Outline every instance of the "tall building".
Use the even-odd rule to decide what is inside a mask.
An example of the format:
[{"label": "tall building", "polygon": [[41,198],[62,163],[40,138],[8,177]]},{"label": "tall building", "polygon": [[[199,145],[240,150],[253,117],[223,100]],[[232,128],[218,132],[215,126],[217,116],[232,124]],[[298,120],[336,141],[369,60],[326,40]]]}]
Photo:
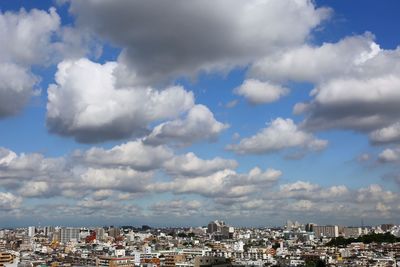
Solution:
[{"label": "tall building", "polygon": [[313,223],[307,223],[305,226],[305,231],[308,232],[313,232],[313,227],[317,225]]},{"label": "tall building", "polygon": [[210,234],[217,232],[221,232],[221,229],[224,225],[225,227],[225,222],[216,220],[214,221],[213,221],[208,224],[207,233],[211,233]]},{"label": "tall building", "polygon": [[342,231],[342,234],[346,237],[351,237],[355,238],[359,237],[362,233],[361,227],[344,227]]},{"label": "tall building", "polygon": [[95,231],[96,235],[96,239],[102,241],[104,240],[105,232],[104,228],[96,228]]},{"label": "tall building", "polygon": [[111,237],[115,238],[119,236],[120,236],[120,229],[117,227],[110,227],[108,231],[108,235]]},{"label": "tall building", "polygon": [[53,226],[48,226],[44,227],[44,235],[48,237],[52,235],[55,230],[55,227]]},{"label": "tall building", "polygon": [[313,229],[314,234],[315,232],[315,237],[319,238],[320,237],[338,237],[339,235],[339,228],[337,225],[319,226],[315,226],[314,224]]},{"label": "tall building", "polygon": [[215,235],[214,236],[214,238],[225,239],[233,238],[234,232],[234,227],[231,227],[225,224],[225,222],[216,220],[217,221],[213,221],[208,224],[207,233]]},{"label": "tall building", "polygon": [[29,226],[28,229],[28,235],[29,237],[33,237],[35,234],[35,227],[33,226]]},{"label": "tall building", "polygon": [[78,241],[79,239],[80,229],[78,228],[66,227],[64,227],[60,229],[60,242],[65,244],[66,243],[72,240],[74,240]]}]

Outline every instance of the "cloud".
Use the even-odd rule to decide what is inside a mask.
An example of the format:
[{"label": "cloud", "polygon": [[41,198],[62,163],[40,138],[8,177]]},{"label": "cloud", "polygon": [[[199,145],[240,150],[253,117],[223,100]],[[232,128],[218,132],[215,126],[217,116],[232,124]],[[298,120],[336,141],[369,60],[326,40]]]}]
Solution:
[{"label": "cloud", "polygon": [[175,118],[192,107],[194,103],[193,94],[178,86],[170,87],[160,91],[148,87],[140,88],[116,88],[113,72],[118,64],[114,62],[109,62],[102,65],[92,62],[86,58],[74,61],[64,61],[59,64],[56,76],[56,84],[51,84],[48,89],[47,120],[47,126],[51,132],[66,136],[73,136],[77,141],[87,143],[101,142],[107,140],[126,138],[132,136],[144,135],[148,131],[147,127],[152,122],[165,119]]},{"label": "cloud", "polygon": [[374,43],[374,35],[367,33],[364,35],[347,37],[336,43],[324,43],[320,46],[313,46],[306,44],[291,49],[280,51],[255,62],[251,67],[249,71],[249,76],[278,82],[292,80],[290,81],[320,83],[342,76],[348,76],[363,75],[363,66],[371,59],[378,55],[381,51],[378,44]]},{"label": "cloud", "polygon": [[37,82],[37,78],[27,69],[15,64],[11,63],[0,63],[0,81],[1,79],[0,88],[0,118],[7,117],[19,113],[27,103],[31,97],[35,94],[34,88]]},{"label": "cloud", "polygon": [[19,190],[20,195],[24,197],[42,197],[46,196],[49,191],[49,186],[47,182],[43,181],[28,181],[24,183],[23,183],[22,187]]},{"label": "cloud", "polygon": [[163,165],[165,161],[170,160],[173,156],[173,152],[165,146],[152,146],[144,144],[141,140],[136,140],[112,147],[111,149],[105,149],[98,147],[93,147],[82,153],[77,153],[76,157],[89,164],[93,164],[101,166],[128,166],[136,170],[145,171],[156,169]]},{"label": "cloud", "polygon": [[14,209],[19,208],[20,205],[22,201],[22,198],[19,197],[12,194],[13,193],[5,192],[0,192],[0,210],[5,211],[13,210]]},{"label": "cloud", "polygon": [[239,102],[236,98],[235,100],[230,101],[224,105],[226,106],[224,107],[231,109],[229,108],[234,108],[238,103]]},{"label": "cloud", "polygon": [[249,173],[237,173],[234,171],[229,169],[219,170],[213,173],[204,176],[186,177],[175,177],[172,181],[150,185],[149,190],[153,190],[161,192],[170,191],[176,194],[198,194],[205,197],[209,197],[219,199],[219,200],[227,198],[238,198],[247,196],[253,193],[262,191],[266,188],[270,187],[276,182],[277,182],[282,173],[281,171],[273,169],[268,169],[264,171],[257,167],[249,171]]},{"label": "cloud", "polygon": [[203,207],[203,203],[197,200],[188,200],[176,199],[178,200],[160,201],[155,203],[150,206],[149,209],[154,215],[159,216],[180,216],[178,217],[185,216],[199,216],[202,211]]},{"label": "cloud", "polygon": [[356,159],[359,162],[365,162],[370,160],[371,159],[371,155],[367,153],[363,153],[359,155],[358,155]]},{"label": "cloud", "polygon": [[377,77],[371,77],[362,79],[350,78],[338,78],[322,84],[314,90],[312,95],[314,98],[305,110],[306,117],[304,126],[310,129],[328,129],[335,128],[369,132],[392,124],[398,120],[400,98],[400,94],[397,89],[400,85],[400,78],[392,74],[388,74]]},{"label": "cloud", "polygon": [[306,117],[300,126],[311,131],[333,129],[344,129],[363,132],[370,134],[370,140],[372,144],[394,143],[399,140],[398,127],[398,118],[400,110],[400,95],[397,89],[400,85],[400,66],[399,62],[400,54],[400,49],[388,50],[383,49],[375,42],[373,34],[367,32],[366,34],[347,37],[336,43],[324,43],[319,46],[304,44],[284,50],[280,50],[253,63],[250,67],[248,74],[249,78],[265,80],[280,83],[288,81],[313,83],[315,87],[310,94],[311,100],[304,103],[297,103],[292,111],[297,115],[302,114]]},{"label": "cloud", "polygon": [[187,177],[208,175],[212,173],[226,169],[235,169],[239,164],[234,160],[229,160],[217,157],[213,159],[207,160],[202,159],[197,157],[194,153],[190,152],[183,155],[176,156],[167,161],[163,165],[164,170],[171,175],[182,176]]},{"label": "cloud", "polygon": [[0,54],[0,119],[6,117],[18,114],[26,105],[31,97],[38,93],[37,86],[39,78],[31,72],[32,65],[41,65],[46,64],[51,60],[54,50],[51,39],[59,28],[60,24],[60,18],[53,7],[47,12],[34,9],[28,12],[23,9],[17,12],[0,12],[0,39],[2,44]]},{"label": "cloud", "polygon": [[375,144],[396,143],[400,142],[400,121],[395,123],[388,126],[374,131],[369,134],[369,137],[372,143]]},{"label": "cloud", "polygon": [[323,140],[317,139],[311,134],[302,130],[290,119],[277,118],[273,121],[265,128],[260,131],[255,135],[247,138],[243,138],[238,144],[234,144],[227,146],[227,149],[235,152],[239,154],[264,154],[289,148],[301,148],[313,151],[318,151],[324,149],[327,145],[327,141]]},{"label": "cloud", "polygon": [[275,193],[277,198],[281,198],[282,195],[285,198],[289,198],[307,200],[318,200],[330,202],[335,202],[338,198],[342,198],[342,201],[349,198],[351,193],[349,189],[346,186],[342,185],[333,186],[325,188],[319,185],[304,181],[297,181],[297,182],[286,184],[281,185],[279,191]]},{"label": "cloud", "polygon": [[187,145],[203,140],[207,140],[211,142],[216,140],[219,134],[225,129],[230,126],[217,121],[214,117],[213,113],[204,105],[196,105],[190,109],[184,119],[178,119],[165,122],[155,127],[151,133],[143,141],[148,144],[160,144],[169,142]]},{"label": "cloud", "polygon": [[0,183],[20,181],[34,179],[43,179],[47,177],[55,176],[62,177],[59,172],[59,171],[64,169],[66,166],[66,161],[62,158],[46,158],[42,155],[37,153],[27,154],[21,153],[23,154],[18,155],[14,152],[8,149],[0,147]]},{"label": "cloud", "polygon": [[269,82],[262,82],[258,80],[254,79],[248,79],[243,82],[243,84],[234,90],[234,94],[240,95],[246,98],[248,102],[255,105],[258,104],[262,104],[274,102],[278,100],[282,97],[287,95],[289,93],[289,89],[282,87],[278,85],[272,84]]},{"label": "cloud", "polygon": [[394,149],[388,148],[383,151],[378,155],[378,159],[381,163],[385,163],[396,162],[400,160],[400,149]]},{"label": "cloud", "polygon": [[[233,171],[237,164],[235,161],[221,158],[201,159],[191,153],[179,155],[171,154],[169,158],[161,163],[151,163],[149,158],[139,164],[134,160],[129,160],[129,155],[134,157],[141,149],[156,148],[151,146],[143,148],[143,144],[138,139],[134,145],[128,143],[101,151],[105,161],[86,161],[84,157],[89,150],[76,152],[63,158],[47,158],[40,154],[19,154],[4,148],[0,149],[0,186],[8,192],[0,192],[0,209],[8,216],[23,216],[27,214],[36,218],[60,218],[75,217],[77,214],[86,218],[131,218],[135,214],[144,214],[148,216],[165,216],[170,213],[179,216],[192,216],[197,213],[207,217],[223,216],[229,218],[248,216],[275,216],[279,218],[287,218],[288,214],[300,218],[308,218],[314,216],[327,221],[340,215],[340,219],[351,221],[354,216],[378,219],[382,216],[395,219],[399,211],[398,203],[399,197],[397,193],[374,184],[358,188],[351,189],[343,185],[325,186],[307,181],[299,181],[281,184],[282,171],[271,168],[263,169],[256,167],[244,173]],[[160,193],[179,195],[180,199],[168,201],[159,201],[146,207],[129,204],[127,201],[144,199]],[[14,181],[13,187],[3,183],[7,180]],[[142,171],[133,168],[143,167],[147,169]],[[28,201],[34,197],[36,201]]]},{"label": "cloud", "polygon": [[225,0],[220,0],[209,2],[198,0],[188,2],[175,0],[163,3],[153,0],[143,2],[139,1],[91,1],[71,0],[71,11],[77,18],[77,23],[81,28],[89,29],[106,40],[123,48],[119,60],[121,64],[117,70],[122,82],[126,82],[134,74],[135,82],[161,81],[174,76],[191,76],[200,71],[221,71],[229,70],[238,65],[243,66],[277,49],[281,49],[302,43],[307,37],[312,29],[329,16],[330,10],[323,8],[316,8],[310,0],[289,1],[291,0],[273,1],[242,0],[233,2]]},{"label": "cloud", "polygon": [[86,187],[90,189],[103,190],[117,190],[127,192],[142,192],[146,191],[145,187],[151,177],[152,178],[153,174],[149,172],[140,172],[133,170],[129,168],[93,168],[89,167],[86,172],[82,174],[80,178],[82,187]]}]

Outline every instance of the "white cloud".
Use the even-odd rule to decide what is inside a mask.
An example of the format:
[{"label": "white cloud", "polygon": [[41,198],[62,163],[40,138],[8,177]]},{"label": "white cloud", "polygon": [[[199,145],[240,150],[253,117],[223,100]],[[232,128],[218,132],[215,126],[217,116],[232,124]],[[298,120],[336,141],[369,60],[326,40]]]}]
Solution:
[{"label": "white cloud", "polygon": [[323,149],[327,146],[327,141],[323,140],[317,139],[311,134],[302,130],[290,119],[277,118],[273,121],[265,128],[260,131],[255,135],[247,138],[244,138],[237,144],[228,145],[227,149],[231,150],[239,154],[263,154],[281,150],[284,149],[297,147],[317,151]]},{"label": "white cloud", "polygon": [[80,178],[82,187],[86,187],[90,189],[103,190],[116,189],[121,191],[134,192],[141,192],[145,191],[145,186],[148,181],[153,175],[149,172],[140,172],[127,168],[88,168],[86,172],[82,174]]},{"label": "white cloud", "polygon": [[400,149],[394,149],[388,148],[381,152],[378,156],[378,160],[383,163],[394,162],[396,162],[400,160]]},{"label": "white cloud", "polygon": [[19,197],[12,194],[13,193],[5,192],[0,192],[0,210],[11,210],[15,209],[19,207],[22,201],[22,198]]},{"label": "white cloud", "polygon": [[24,197],[41,197],[46,196],[49,190],[49,186],[47,182],[43,181],[28,181],[24,183],[23,183],[22,187],[19,190],[20,195]]},{"label": "white cloud", "polygon": [[374,203],[381,202],[387,204],[395,202],[399,200],[399,198],[398,194],[388,190],[385,191],[383,187],[380,185],[376,184],[372,184],[366,187],[363,187],[357,190],[356,199],[358,202],[369,203]]},{"label": "white cloud", "polygon": [[351,192],[346,186],[342,185],[333,186],[329,187],[323,187],[319,185],[304,181],[297,181],[297,182],[286,184],[281,185],[279,191],[275,193],[277,198],[288,198],[308,200],[317,200],[329,202],[335,202],[339,199],[343,201],[351,197]]},{"label": "white cloud", "polygon": [[2,47],[0,54],[0,62],[13,62],[25,66],[29,66],[32,64],[40,64],[50,61],[53,49],[51,41],[52,35],[59,29],[60,23],[60,18],[56,12],[55,8],[50,8],[48,12],[35,9],[27,12],[23,9],[16,13],[10,12],[0,13],[0,32]]},{"label": "white cloud", "polygon": [[300,44],[307,38],[311,30],[329,15],[329,11],[325,8],[316,8],[311,0],[300,0],[296,1],[286,0],[274,1],[260,0],[241,0],[233,2],[225,0],[218,0],[210,2],[198,0],[194,0],[189,3],[184,1],[175,1],[162,2],[151,0],[143,2],[127,1],[91,1],[71,0],[71,12],[77,16],[77,24],[84,28],[88,28],[100,36],[124,49],[119,59],[121,64],[118,70],[122,83],[134,76],[134,82],[162,81],[173,76],[191,76],[201,71],[229,70],[238,65],[243,66],[262,56],[276,50]]},{"label": "white cloud", "polygon": [[190,109],[184,119],[178,119],[165,122],[155,127],[151,133],[146,137],[144,142],[150,144],[160,144],[169,142],[188,145],[201,140],[215,141],[220,133],[230,126],[217,121],[211,111],[205,105],[196,105]]},{"label": "white cloud", "polygon": [[177,199],[179,200],[160,201],[153,204],[148,208],[157,216],[172,216],[170,215],[177,216],[199,216],[201,212],[204,207],[203,203],[197,200],[187,200]]},{"label": "white cloud", "polygon": [[239,164],[234,160],[229,160],[217,157],[209,160],[205,160],[197,157],[194,153],[190,152],[189,153],[182,155],[174,157],[164,163],[163,167],[166,171],[168,173],[172,175],[183,176],[201,176],[210,174],[221,170],[228,169],[235,169]]},{"label": "white cloud", "polygon": [[0,118],[17,114],[26,105],[29,100],[35,93],[34,88],[37,82],[37,78],[27,69],[18,65],[11,63],[4,63],[0,62]]},{"label": "white cloud", "polygon": [[254,104],[261,104],[274,102],[278,100],[282,97],[287,95],[289,93],[289,89],[275,84],[271,84],[270,82],[262,82],[258,80],[254,79],[248,79],[243,82],[243,84],[234,90],[234,94],[235,93],[244,97],[248,100],[249,103]]},{"label": "white cloud", "polygon": [[326,81],[340,76],[349,75],[362,75],[362,71],[363,65],[380,53],[379,45],[374,42],[371,33],[359,36],[354,36],[345,38],[337,43],[324,43],[320,46],[311,46],[306,44],[295,48],[284,51],[278,51],[278,53],[268,56],[254,63],[249,71],[250,77],[255,77],[275,81],[283,81],[290,80],[302,82],[304,81],[318,83]]},{"label": "white cloud", "polygon": [[246,196],[253,193],[262,191],[266,188],[271,187],[276,182],[277,182],[282,173],[281,171],[273,169],[268,169],[264,171],[257,167],[249,171],[249,173],[237,173],[233,170],[227,169],[217,171],[208,175],[191,177],[175,177],[172,181],[150,185],[149,190],[162,191],[171,191],[177,194],[198,194],[203,196],[221,199],[226,198],[238,198]]},{"label": "white cloud", "polygon": [[395,123],[388,126],[374,131],[369,134],[369,137],[372,143],[377,144],[392,143],[396,143],[400,141],[400,122]]},{"label": "white cloud", "polygon": [[59,28],[60,22],[60,18],[53,7],[47,12],[33,9],[27,13],[23,8],[18,12],[0,12],[0,40],[1,44],[0,57],[0,118],[15,115],[23,109],[31,97],[37,93],[35,89],[39,79],[31,71],[32,65],[47,64],[51,59],[54,51],[51,40],[52,37]]},{"label": "white cloud", "polygon": [[128,166],[134,169],[143,171],[156,169],[163,165],[164,162],[172,158],[173,154],[171,150],[163,146],[152,146],[144,144],[139,140],[131,141],[124,144],[118,145],[110,149],[105,149],[98,147],[94,147],[82,153],[78,153],[77,157],[80,158],[85,162],[89,164],[94,164],[102,166]]},{"label": "white cloud", "polygon": [[64,61],[59,64],[56,76],[56,84],[50,85],[48,89],[47,122],[50,131],[58,134],[75,137],[78,142],[98,142],[106,140],[126,138],[135,135],[142,135],[148,131],[148,124],[158,120],[174,118],[191,108],[194,103],[193,94],[177,86],[160,91],[150,88],[116,88],[113,72],[118,63],[108,62],[103,65],[92,62],[87,59],[82,59],[75,61]]}]

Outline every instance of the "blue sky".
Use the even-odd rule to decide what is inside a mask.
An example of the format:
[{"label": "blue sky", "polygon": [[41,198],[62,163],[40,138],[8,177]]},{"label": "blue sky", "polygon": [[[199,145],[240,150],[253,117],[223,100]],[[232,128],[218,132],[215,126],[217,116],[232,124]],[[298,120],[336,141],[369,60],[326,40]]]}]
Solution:
[{"label": "blue sky", "polygon": [[0,226],[43,224],[79,225],[108,224],[203,225],[212,219],[222,219],[237,225],[279,225],[288,219],[319,223],[359,224],[361,217],[367,223],[399,222],[400,112],[400,36],[396,25],[400,24],[398,1],[345,1],[272,0],[231,2],[223,0],[208,3],[196,0],[190,4],[179,1],[101,1],[70,0],[66,1],[0,1],[0,29],[2,37],[0,61]]}]

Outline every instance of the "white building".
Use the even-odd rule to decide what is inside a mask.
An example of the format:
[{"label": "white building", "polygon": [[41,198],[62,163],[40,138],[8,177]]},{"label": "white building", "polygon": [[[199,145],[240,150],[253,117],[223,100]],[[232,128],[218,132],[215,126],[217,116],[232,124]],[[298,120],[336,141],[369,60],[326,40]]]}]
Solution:
[{"label": "white building", "polygon": [[60,229],[60,242],[65,244],[66,243],[70,241],[78,241],[79,239],[80,229],[78,228],[66,227],[64,227]]},{"label": "white building", "polygon": [[33,226],[29,226],[28,229],[28,235],[29,237],[33,237],[35,234],[35,227]]},{"label": "white building", "polygon": [[326,226],[313,226],[313,232],[315,233],[315,237],[317,238],[324,237],[328,237],[330,238],[339,236],[339,227],[336,225],[330,225]]}]

